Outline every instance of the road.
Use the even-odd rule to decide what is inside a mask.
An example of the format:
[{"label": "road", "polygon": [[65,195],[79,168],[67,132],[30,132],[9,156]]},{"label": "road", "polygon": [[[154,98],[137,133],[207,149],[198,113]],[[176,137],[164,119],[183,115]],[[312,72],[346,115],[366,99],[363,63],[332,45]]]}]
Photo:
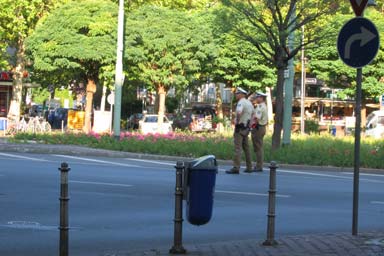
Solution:
[{"label": "road", "polygon": [[[69,173],[70,187],[70,251],[72,256],[103,255],[118,251],[134,251],[153,248],[163,248],[172,246],[175,178],[174,162],[120,158],[110,158],[12,153],[0,153],[0,256],[46,256],[58,255],[59,185],[59,173],[58,168],[63,161],[68,162],[71,168]],[[297,234],[336,232],[351,232],[352,203],[352,173],[316,171],[297,171],[278,169],[278,188],[276,232],[278,236]],[[266,231],[267,197],[269,172],[235,175],[227,175],[222,172],[230,166],[219,166],[220,170],[217,179],[214,209],[214,215],[210,223],[204,226],[196,227],[184,222],[184,244],[188,244],[247,239],[264,239]],[[383,229],[384,199],[384,175],[372,174],[361,174],[360,217],[360,230]]]}]

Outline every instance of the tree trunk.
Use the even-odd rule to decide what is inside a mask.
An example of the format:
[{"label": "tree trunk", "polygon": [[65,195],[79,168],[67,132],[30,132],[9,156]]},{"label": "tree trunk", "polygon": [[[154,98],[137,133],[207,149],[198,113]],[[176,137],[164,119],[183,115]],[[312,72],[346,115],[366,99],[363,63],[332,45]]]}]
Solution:
[{"label": "tree trunk", "polygon": [[12,96],[10,104],[10,108],[8,114],[8,118],[11,120],[19,120],[20,118],[20,113],[22,98],[22,92],[23,86],[22,81],[25,68],[24,59],[25,53],[25,49],[23,39],[19,39],[16,55],[16,64],[13,70],[13,81]]},{"label": "tree trunk", "polygon": [[285,69],[283,65],[282,65],[278,67],[277,74],[276,97],[275,104],[274,129],[274,131],[272,137],[272,150],[276,150],[280,148],[281,142],[281,135],[283,124],[283,116],[284,96],[284,73]]},{"label": "tree trunk", "polygon": [[102,90],[101,104],[100,105],[100,109],[103,113],[105,111],[105,107],[106,95],[107,87],[104,82]]},{"label": "tree trunk", "polygon": [[160,96],[157,92],[157,95],[155,97],[154,106],[153,110],[154,112],[152,113],[158,113],[159,111],[159,105],[160,103],[159,98]]},{"label": "tree trunk", "polygon": [[159,85],[158,88],[158,103],[159,101],[158,108],[158,130],[160,134],[162,132],[160,128],[163,126],[163,122],[165,111],[165,105],[166,91],[164,85]]},{"label": "tree trunk", "polygon": [[217,123],[217,132],[222,133],[224,130],[224,126],[222,122],[223,120],[223,113],[222,98],[220,84],[216,84],[216,105],[217,117],[220,122]]},{"label": "tree trunk", "polygon": [[94,79],[88,78],[86,90],[86,101],[85,116],[85,120],[83,129],[85,133],[89,133],[91,130],[91,121],[93,102],[93,96],[96,91],[96,84]]},{"label": "tree trunk", "polygon": [[266,90],[267,97],[267,101],[268,119],[268,130],[272,132],[273,130],[273,121],[272,123],[273,117],[273,111],[272,94],[272,89],[269,87],[267,87]]}]

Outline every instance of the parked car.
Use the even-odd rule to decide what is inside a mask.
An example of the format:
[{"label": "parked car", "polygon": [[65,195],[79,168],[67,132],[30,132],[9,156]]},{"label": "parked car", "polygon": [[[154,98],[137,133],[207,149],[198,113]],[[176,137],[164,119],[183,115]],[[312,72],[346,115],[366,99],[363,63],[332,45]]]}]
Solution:
[{"label": "parked car", "polygon": [[37,104],[35,105],[33,105],[29,108],[28,113],[29,117],[31,117],[42,116],[43,114],[43,105]]},{"label": "parked car", "polygon": [[128,131],[129,129],[133,129],[135,130],[139,128],[139,121],[143,118],[143,114],[141,113],[137,113],[133,114],[128,118],[127,123],[127,127]]},{"label": "parked car", "polygon": [[172,122],[170,122],[166,116],[164,116],[163,123],[161,127],[159,127],[158,122],[158,115],[144,115],[142,119],[142,120],[139,121],[139,131],[143,134],[163,133],[163,134],[167,133],[172,132]]},{"label": "parked car", "polygon": [[214,131],[216,130],[216,124],[212,121],[216,116],[215,108],[211,105],[198,105],[191,108],[186,108],[174,119],[173,124],[173,129],[183,129],[181,130],[188,129],[193,132]]},{"label": "parked car", "polygon": [[68,109],[66,108],[56,108],[55,110],[51,110],[48,115],[48,121],[51,126],[52,129],[59,129],[64,128],[67,126],[68,116]]},{"label": "parked car", "polygon": [[368,136],[376,138],[384,138],[384,110],[380,110],[378,111],[374,111],[370,114],[369,114],[367,118],[365,135]]}]

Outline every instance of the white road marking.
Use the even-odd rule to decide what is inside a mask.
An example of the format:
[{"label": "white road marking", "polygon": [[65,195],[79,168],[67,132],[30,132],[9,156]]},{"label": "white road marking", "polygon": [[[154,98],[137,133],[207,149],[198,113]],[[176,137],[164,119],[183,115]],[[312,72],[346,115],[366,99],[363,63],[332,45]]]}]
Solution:
[{"label": "white road marking", "polygon": [[[364,173],[360,173],[361,176],[366,176],[379,177],[383,177],[384,179],[384,175],[380,174],[376,174]],[[353,175],[353,173],[349,172],[343,172],[343,174]]]},{"label": "white road marking", "polygon": [[161,165],[174,166],[177,164],[175,163],[170,163],[166,162],[156,161],[141,159],[125,158],[126,160],[135,161],[148,163],[161,164]]},{"label": "white road marking", "polygon": [[33,158],[24,156],[9,154],[4,153],[0,153],[0,156],[10,157],[15,158],[27,160],[36,161],[44,162],[48,162],[48,160],[37,158]]},{"label": "white road marking", "polygon": [[372,201],[369,203],[373,204],[377,204],[384,205],[384,202],[380,201]]},{"label": "white road marking", "polygon": [[[244,192],[232,191],[219,190],[215,190],[215,192],[219,193],[230,194],[244,195],[257,196],[262,196],[266,197],[270,195],[263,193]],[[290,198],[291,196],[289,195],[277,194],[276,197],[285,198]]]},{"label": "white road marking", "polygon": [[[278,172],[286,173],[299,174],[312,176],[325,177],[335,178],[347,180],[353,180],[353,177],[348,177],[335,175],[325,174],[316,173],[310,172],[292,171],[282,170],[278,170]],[[360,181],[370,182],[371,183],[375,183],[384,184],[384,181],[374,180],[370,179],[360,178]]]},{"label": "white road marking", "polygon": [[78,157],[65,155],[53,155],[60,157],[73,159],[86,161],[100,163],[114,165],[118,166],[131,167],[139,167],[141,166],[128,164],[114,162],[108,161],[99,160],[87,158]]},{"label": "white road marking", "polygon": [[95,182],[87,181],[70,180],[68,181],[71,183],[87,184],[96,185],[112,186],[125,187],[133,187],[133,185],[124,184],[114,183]]},{"label": "white road marking", "polygon": [[281,170],[277,170],[277,172],[285,173],[300,174],[312,176],[325,177],[337,178],[344,179],[350,179],[349,177],[333,175],[329,174],[324,174],[309,172],[295,171]]}]

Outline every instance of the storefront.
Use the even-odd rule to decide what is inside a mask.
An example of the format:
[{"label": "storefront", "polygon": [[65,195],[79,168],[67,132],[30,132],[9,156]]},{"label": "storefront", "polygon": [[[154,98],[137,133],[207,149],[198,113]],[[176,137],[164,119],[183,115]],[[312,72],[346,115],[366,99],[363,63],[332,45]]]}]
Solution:
[{"label": "storefront", "polygon": [[11,74],[8,72],[0,72],[0,117],[7,117],[7,116],[9,109],[11,99],[12,89],[12,85]]},{"label": "storefront", "polygon": [[[343,134],[346,127],[346,119],[349,117],[353,117],[355,104],[354,100],[337,100],[324,98],[306,97],[304,105],[305,109],[304,112],[305,120],[310,120],[315,121],[318,123],[320,131],[326,131],[335,126],[338,134]],[[297,132],[300,128],[301,112],[301,102],[299,98],[295,98],[293,102],[293,115],[292,119],[293,125],[293,130]]]}]

